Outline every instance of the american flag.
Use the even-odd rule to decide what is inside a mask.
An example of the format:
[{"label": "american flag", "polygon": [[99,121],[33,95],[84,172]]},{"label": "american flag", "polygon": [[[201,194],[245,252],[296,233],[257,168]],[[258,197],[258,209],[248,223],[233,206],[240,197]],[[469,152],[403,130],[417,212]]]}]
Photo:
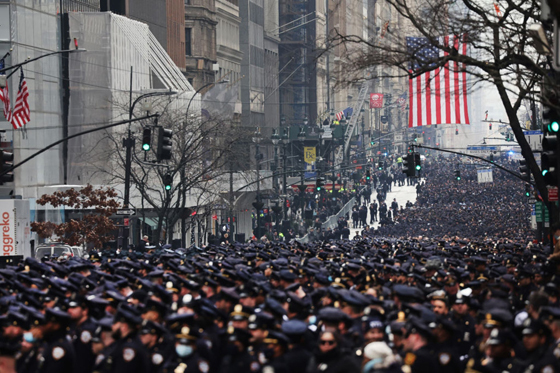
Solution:
[{"label": "american flag", "polygon": [[30,109],[28,100],[29,94],[26,82],[24,76],[22,69],[20,79],[19,88],[14,109],[12,115],[11,122],[14,129],[22,128],[26,124],[30,121]]},{"label": "american flag", "polygon": [[[6,78],[6,83],[5,81],[6,86],[0,90],[0,99],[3,103],[4,116],[6,117],[6,120],[11,121],[11,108],[9,96],[8,84],[8,80]],[[5,60],[1,58],[0,63],[0,69],[3,69],[5,66]],[[6,74],[1,74],[4,75]]]},{"label": "american flag", "polygon": [[336,114],[335,116],[338,121],[341,121],[343,117],[345,117],[347,118],[353,114],[353,108],[349,107]]},{"label": "american flag", "polygon": [[[415,37],[407,37],[407,50],[414,57],[409,70],[411,74],[422,68],[431,70],[409,80],[409,127],[438,124],[469,124],[467,92],[467,78],[464,66],[452,61],[447,62],[444,67],[436,67],[435,61],[449,54],[433,45],[427,38]],[[465,36],[446,36],[437,41],[444,46],[452,46],[459,53],[467,55],[467,47]]]}]

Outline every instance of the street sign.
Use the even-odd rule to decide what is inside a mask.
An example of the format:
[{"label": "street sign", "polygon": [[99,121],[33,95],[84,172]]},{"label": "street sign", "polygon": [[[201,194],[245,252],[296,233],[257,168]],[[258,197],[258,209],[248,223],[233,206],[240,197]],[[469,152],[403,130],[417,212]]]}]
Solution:
[{"label": "street sign", "polygon": [[531,204],[535,204],[536,202],[537,201],[535,197],[532,197],[528,199],[528,203]]},{"label": "street sign", "polygon": [[542,222],[543,220],[543,216],[542,212],[543,212],[542,206],[542,202],[538,201],[540,202],[536,202],[535,206],[535,210],[536,222]]},{"label": "street sign", "polygon": [[542,141],[543,135],[542,131],[525,131],[523,132],[529,144],[532,151],[542,151]]},{"label": "street sign", "polygon": [[136,213],[135,209],[121,209],[116,211],[116,215],[135,215]]},{"label": "street sign", "polygon": [[548,200],[551,201],[558,201],[558,188],[556,187],[550,187],[548,190]]},{"label": "street sign", "polygon": [[491,183],[493,182],[493,178],[492,169],[479,169],[478,171],[477,169],[478,183]]}]

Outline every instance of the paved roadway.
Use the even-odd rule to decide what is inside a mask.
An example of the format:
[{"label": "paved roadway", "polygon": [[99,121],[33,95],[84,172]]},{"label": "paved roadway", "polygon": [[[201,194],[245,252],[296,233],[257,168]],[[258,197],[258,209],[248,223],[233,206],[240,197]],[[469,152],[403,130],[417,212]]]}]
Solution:
[{"label": "paved roadway", "polygon": [[[400,206],[404,206],[408,200],[415,204],[416,198],[416,185],[410,186],[393,186],[391,191],[387,193],[386,203],[389,209],[394,198],[396,198],[400,210]],[[351,233],[350,238],[352,238],[363,229],[361,228],[350,228]],[[376,198],[377,194],[376,191],[373,191],[371,198],[372,203]],[[380,222],[379,221],[373,222],[373,226],[376,230]],[[370,223],[370,218],[369,207],[368,212],[367,222]],[[351,219],[349,222],[351,227]]]}]

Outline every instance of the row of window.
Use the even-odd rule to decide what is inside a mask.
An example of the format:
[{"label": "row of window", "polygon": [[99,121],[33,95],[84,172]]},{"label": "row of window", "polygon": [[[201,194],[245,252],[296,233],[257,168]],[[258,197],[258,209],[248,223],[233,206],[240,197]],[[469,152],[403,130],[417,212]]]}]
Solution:
[{"label": "row of window", "polygon": [[99,12],[101,9],[101,4],[100,0],[63,0],[62,3],[63,12]]}]

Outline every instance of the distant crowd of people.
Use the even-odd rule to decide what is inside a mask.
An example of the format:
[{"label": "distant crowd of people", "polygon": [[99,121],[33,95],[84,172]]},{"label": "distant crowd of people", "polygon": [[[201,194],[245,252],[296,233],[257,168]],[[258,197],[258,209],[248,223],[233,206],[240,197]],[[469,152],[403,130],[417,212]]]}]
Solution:
[{"label": "distant crowd of people", "polygon": [[[384,224],[376,233],[382,236],[402,237],[425,236],[457,236],[474,238],[487,237],[525,237],[532,234],[529,221],[530,208],[523,184],[520,180],[498,169],[493,169],[493,183],[479,183],[477,179],[477,170],[448,161],[442,162],[437,158],[424,162],[422,176],[425,181],[417,185],[418,197],[413,207],[393,216],[393,224]],[[517,161],[506,165],[511,169],[517,168]],[[460,169],[461,179],[457,181],[454,172]]]}]

